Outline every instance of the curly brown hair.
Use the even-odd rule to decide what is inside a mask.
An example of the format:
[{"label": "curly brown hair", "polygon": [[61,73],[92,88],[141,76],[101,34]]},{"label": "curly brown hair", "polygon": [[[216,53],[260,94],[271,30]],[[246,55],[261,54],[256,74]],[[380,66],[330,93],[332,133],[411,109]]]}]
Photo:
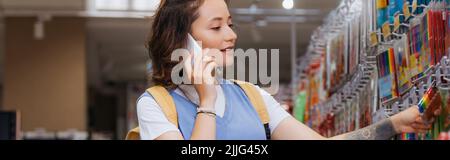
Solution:
[{"label": "curly brown hair", "polygon": [[[158,9],[153,18],[153,22],[151,32],[147,46],[150,57],[152,61],[152,72],[149,79],[152,85],[160,85],[171,90],[177,86],[172,82],[171,73],[175,65],[179,63],[179,61],[171,61],[171,53],[177,49],[184,48],[187,44],[187,36],[191,31],[191,25],[199,16],[198,11],[199,7],[204,3],[204,0],[162,0]],[[226,4],[230,1],[225,0]]]},{"label": "curly brown hair", "polygon": [[160,85],[169,88],[173,88],[177,85],[173,84],[171,77],[171,72],[174,66],[180,62],[171,60],[171,55],[174,50],[185,47],[187,42],[187,36],[191,31],[191,24],[199,17],[197,10],[203,4],[204,0],[163,0],[160,5],[153,19],[153,23],[150,38],[148,42],[148,47],[149,55],[152,61],[152,71],[150,80],[153,85]]}]

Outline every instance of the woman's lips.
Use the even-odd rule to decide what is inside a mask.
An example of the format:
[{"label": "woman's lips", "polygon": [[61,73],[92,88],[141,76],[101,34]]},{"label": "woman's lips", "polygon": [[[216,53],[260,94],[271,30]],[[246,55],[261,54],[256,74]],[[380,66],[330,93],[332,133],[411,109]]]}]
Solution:
[{"label": "woman's lips", "polygon": [[220,50],[221,52],[225,54],[228,53],[233,53],[234,49],[234,47],[228,47],[228,48]]}]

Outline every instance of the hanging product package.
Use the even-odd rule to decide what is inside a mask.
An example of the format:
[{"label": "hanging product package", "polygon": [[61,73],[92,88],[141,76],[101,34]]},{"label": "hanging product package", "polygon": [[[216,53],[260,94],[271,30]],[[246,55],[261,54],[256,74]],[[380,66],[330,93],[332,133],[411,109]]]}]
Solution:
[{"label": "hanging product package", "polygon": [[[447,96],[445,92],[443,95],[440,91],[446,91],[442,89],[440,89],[436,86],[436,82],[433,82],[421,99],[418,104],[418,106],[419,110],[422,115],[422,118],[426,124],[431,124],[432,128],[427,132],[425,136],[422,136],[422,139],[437,139],[439,135],[439,134],[444,128],[444,122],[441,118],[442,114],[441,115],[436,117],[435,113],[436,113],[437,110],[441,108],[441,107],[444,103],[442,100],[442,95]],[[434,123],[432,123],[432,122],[434,118]]]},{"label": "hanging product package", "polygon": [[425,72],[430,67],[432,60],[434,56],[432,55],[431,50],[430,38],[432,38],[429,33],[431,25],[430,27],[429,15],[430,17],[429,10],[427,9],[423,12],[424,14],[420,16],[421,21],[420,34],[422,40],[421,53],[424,57],[421,59],[422,67],[423,65]]},{"label": "hanging product package", "polygon": [[320,71],[320,65],[321,59],[316,57],[312,61],[312,62],[309,67],[309,71],[308,75],[309,79],[309,93],[308,98],[309,100],[305,112],[305,120],[312,129],[314,125],[316,125],[315,121],[316,119],[316,105],[320,103],[320,96],[321,80],[322,73]]},{"label": "hanging product package", "polygon": [[431,58],[430,63],[432,65],[436,65],[439,60],[438,56],[437,45],[437,37],[436,33],[438,28],[437,21],[435,18],[436,17],[436,13],[433,11],[433,7],[429,7],[431,8],[427,8],[424,16],[427,19],[422,23],[424,23],[429,27],[425,29],[427,29],[427,35],[425,35],[428,40],[428,47],[425,47],[429,50],[427,51],[426,49],[426,53],[430,54]]},{"label": "hanging product package", "polygon": [[344,99],[342,102],[343,104],[339,114],[340,124],[339,124],[340,126],[339,131],[340,129],[339,134],[347,133],[346,132],[346,121],[347,123],[346,115],[347,111],[346,113],[346,102]]},{"label": "hanging product package", "polygon": [[327,100],[328,96],[328,92],[326,84],[327,78],[326,61],[325,57],[326,58],[325,54],[320,54],[320,63],[319,61],[320,66],[318,70],[317,76],[320,78],[318,79],[319,85],[319,101],[321,101],[322,102]]},{"label": "hanging product package", "polygon": [[444,15],[446,21],[445,22],[445,55],[449,56],[450,54],[450,0],[446,0],[445,15],[445,17]]},{"label": "hanging product package", "polygon": [[388,0],[376,0],[377,16],[377,28],[382,28],[383,25],[389,21],[388,8]]},{"label": "hanging product package", "polygon": [[348,31],[350,35],[349,38],[349,54],[348,58],[349,63],[348,68],[348,72],[350,75],[355,73],[357,69],[357,67],[359,63],[360,43],[360,38],[359,40],[360,34],[360,24],[359,17],[355,18],[349,23],[351,23],[349,26],[349,31]]},{"label": "hanging product package", "polygon": [[396,40],[394,43],[395,60],[397,77],[398,91],[400,95],[401,95],[405,94],[412,86],[412,82],[411,84],[410,79],[411,78],[409,68],[410,70],[408,56],[410,55],[409,52],[407,37],[406,35],[403,35],[400,40]]},{"label": "hanging product package", "polygon": [[401,6],[403,4],[402,0],[388,0],[389,4],[388,5],[388,10],[389,22],[390,24],[394,24],[395,18],[396,16],[400,14],[401,8],[398,6]]},{"label": "hanging product package", "polygon": [[368,126],[373,123],[372,122],[373,117],[372,116],[374,110],[373,108],[377,105],[373,103],[376,102],[374,99],[376,91],[376,80],[370,80],[369,84],[367,84],[366,88],[361,92],[365,93],[363,95],[364,98],[361,98],[360,101],[360,108],[361,106],[360,114],[361,112],[360,121],[360,128],[363,128]]},{"label": "hanging product package", "polygon": [[310,103],[311,97],[311,88],[310,84],[311,84],[310,82],[311,80],[309,72],[310,72],[308,67],[305,71],[306,76],[305,81],[307,87],[306,90],[306,97],[307,95],[306,99],[303,119],[305,119],[302,121],[306,124],[307,124],[310,118],[309,115],[310,104],[311,102]]},{"label": "hanging product package", "polygon": [[431,63],[432,65],[436,65],[444,54],[444,46],[445,40],[444,35],[446,35],[442,33],[445,33],[444,28],[444,23],[443,11],[444,11],[443,7],[444,3],[439,1],[432,1],[434,2],[430,2],[429,7],[424,10],[425,14],[427,18],[425,23],[427,24],[428,28],[428,36],[429,44],[425,44],[425,45],[429,45],[429,52],[431,55]]},{"label": "hanging product package", "polygon": [[423,114],[422,118],[425,122],[426,123],[431,123],[432,118],[433,119],[435,111],[438,110],[442,102],[441,101],[441,94],[440,94],[438,89],[436,86],[436,82],[433,82],[421,99],[418,104],[419,110],[420,113]]},{"label": "hanging product package", "polygon": [[450,90],[450,84],[443,84],[439,88],[438,87],[441,98],[442,105],[441,108],[441,114],[437,119],[438,123],[439,123],[438,127],[439,127],[441,132],[446,132],[450,131]]},{"label": "hanging product package", "polygon": [[306,80],[300,80],[299,87],[299,91],[297,96],[295,100],[295,107],[293,111],[294,113],[294,117],[301,122],[304,122],[304,116],[306,107],[307,99],[307,89]]},{"label": "hanging product package", "polygon": [[345,51],[344,47],[345,43],[345,36],[343,32],[341,32],[337,34],[332,36],[327,44],[327,53],[326,51],[327,57],[326,55],[327,67],[327,88],[333,88],[340,83],[342,77],[345,72],[345,58],[344,51]]},{"label": "hanging product package", "polygon": [[421,77],[425,69],[424,68],[422,61],[424,61],[425,57],[425,55],[423,55],[422,49],[422,45],[421,26],[420,19],[416,18],[411,21],[411,28],[409,32],[407,33],[409,38],[410,53],[409,60],[410,65],[410,69],[411,75],[410,73],[411,78],[413,81]]},{"label": "hanging product package", "polygon": [[345,133],[345,127],[344,110],[342,107],[342,106],[339,105],[339,109],[338,107],[335,117],[335,130],[336,128],[334,135],[338,135],[344,133]]},{"label": "hanging product package", "polygon": [[433,33],[435,37],[436,58],[436,62],[439,62],[445,54],[445,23],[446,19],[445,14],[446,16],[445,7],[445,2],[443,1],[437,1],[432,3],[431,2],[432,7],[433,17],[435,24],[436,28],[435,26]]},{"label": "hanging product package", "polygon": [[353,100],[352,98],[352,102],[350,108],[351,106],[351,112],[350,117],[351,115],[350,127],[349,131],[353,131],[357,129],[359,129],[360,125],[359,127],[359,115],[360,117],[359,112],[358,101],[359,97],[357,96],[355,96]]},{"label": "hanging product package", "polygon": [[333,113],[329,113],[328,115],[327,113],[327,119],[326,117],[325,125],[327,129],[326,132],[327,130],[326,135],[328,137],[330,137],[335,136],[333,134],[335,131],[334,125],[335,117]]},{"label": "hanging product package", "polygon": [[348,47],[346,39],[347,39],[347,31],[349,30],[343,29],[338,36],[337,43],[338,52],[337,53],[337,71],[336,75],[337,81],[336,79],[337,84],[343,83],[342,82],[343,78],[346,73],[347,69],[346,68],[346,64],[347,50]]},{"label": "hanging product package", "polygon": [[429,3],[426,1],[430,1],[428,0],[408,0],[412,6],[414,14],[417,14],[418,15],[423,13],[424,9],[423,5],[424,6],[425,6]]},{"label": "hanging product package", "polygon": [[334,39],[329,39],[326,45],[326,51],[327,77],[327,88],[332,88],[333,84],[335,84],[335,80],[334,76],[336,71],[336,48],[334,47],[336,42],[335,43]]},{"label": "hanging product package", "polygon": [[307,105],[305,109],[305,121],[310,127],[311,120],[312,118],[311,111],[314,105],[317,103],[318,99],[316,95],[317,91],[317,84],[314,78],[314,73],[313,69],[310,64],[308,71],[308,83],[309,81],[308,87],[309,85],[308,94],[308,100]]},{"label": "hanging product package", "polygon": [[381,53],[377,56],[378,76],[379,76],[378,83],[380,99],[382,103],[385,103],[398,97],[398,92],[395,67],[395,63],[394,48],[381,48]]}]

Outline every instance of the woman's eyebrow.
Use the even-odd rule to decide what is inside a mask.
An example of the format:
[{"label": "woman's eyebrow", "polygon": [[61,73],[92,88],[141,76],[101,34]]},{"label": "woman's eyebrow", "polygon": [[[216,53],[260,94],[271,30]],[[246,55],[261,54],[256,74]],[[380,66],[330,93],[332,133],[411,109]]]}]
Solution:
[{"label": "woman's eyebrow", "polygon": [[216,17],[210,20],[211,21],[222,21],[223,18],[221,17]]},{"label": "woman's eyebrow", "polygon": [[[221,21],[224,19],[221,17],[216,17],[214,18],[213,18],[209,21]],[[229,15],[228,20],[231,20],[233,18],[230,16]]]}]

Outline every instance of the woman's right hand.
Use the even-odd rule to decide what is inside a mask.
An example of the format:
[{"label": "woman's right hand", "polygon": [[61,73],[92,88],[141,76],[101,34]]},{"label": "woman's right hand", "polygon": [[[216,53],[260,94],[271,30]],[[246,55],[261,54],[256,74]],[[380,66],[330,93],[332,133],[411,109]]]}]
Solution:
[{"label": "woman's right hand", "polygon": [[[190,81],[194,86],[199,96],[200,102],[199,107],[208,108],[213,108],[217,97],[217,93],[215,87],[215,79],[213,75],[212,75],[217,65],[213,57],[207,56],[209,52],[213,52],[209,49],[203,49],[203,53],[197,54],[199,56],[193,56],[194,54],[190,54],[184,63],[185,72]],[[194,61],[194,65],[192,65],[192,61]]]}]

